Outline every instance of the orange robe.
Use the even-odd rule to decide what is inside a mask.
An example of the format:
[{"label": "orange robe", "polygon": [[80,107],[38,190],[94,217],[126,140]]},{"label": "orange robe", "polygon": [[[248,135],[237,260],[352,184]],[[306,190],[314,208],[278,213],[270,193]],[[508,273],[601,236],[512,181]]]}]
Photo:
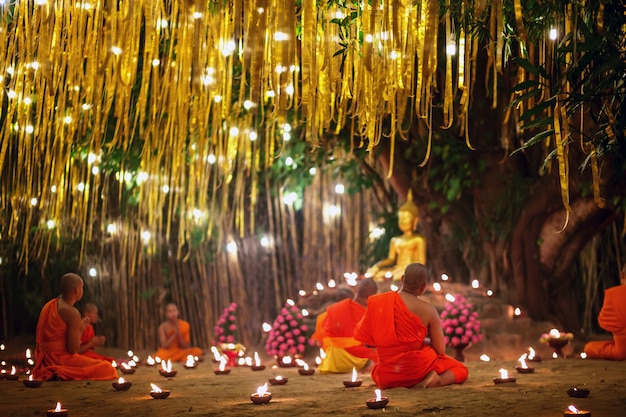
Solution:
[{"label": "orange robe", "polygon": [[[170,360],[176,362],[181,362],[185,361],[188,355],[196,356],[200,356],[204,353],[201,349],[196,347],[182,348],[178,345],[178,341],[176,339],[167,349],[163,348],[159,348],[155,355],[164,360]],[[178,319],[178,323],[179,331],[183,338],[188,343],[190,343],[190,326],[188,322]],[[173,329],[166,334],[166,337],[170,337],[174,333]]]},{"label": "orange robe", "polygon": [[605,291],[603,306],[598,317],[598,322],[601,327],[607,331],[613,333],[613,341],[591,341],[585,345],[584,350],[588,358],[616,360],[626,360],[626,285],[622,285],[610,288]]},{"label": "orange robe", "polygon": [[416,315],[409,310],[398,293],[394,292],[387,292],[369,297],[367,310],[361,321],[355,329],[354,337],[367,345],[376,347],[379,361],[373,368],[371,375],[378,387],[382,389],[398,387],[412,387],[422,381],[433,370],[440,374],[449,370],[455,375],[456,383],[463,383],[468,378],[468,370],[463,364],[444,354],[439,355],[432,347],[424,343],[428,329]]},{"label": "orange robe", "polygon": [[[92,325],[88,324],[81,336],[81,346],[87,344],[95,335],[95,331]],[[80,354],[96,359],[105,360],[109,362],[113,362],[115,358],[102,355],[95,352],[94,347]]]},{"label": "orange robe", "polygon": [[108,361],[93,359],[77,353],[69,353],[67,349],[67,325],[58,313],[58,299],[53,299],[42,308],[37,325],[36,336],[36,359],[35,366],[32,372],[35,378],[49,380],[56,378],[62,380],[110,380],[118,378],[117,372]]},{"label": "orange robe", "polygon": [[322,340],[322,346],[326,355],[319,367],[320,372],[330,372],[337,373],[350,372],[353,368],[360,369],[366,365],[369,358],[373,356],[375,352],[373,349],[367,348],[353,337],[355,327],[366,311],[365,307],[350,299],[345,299],[328,307],[318,329],[316,325],[316,337]]}]

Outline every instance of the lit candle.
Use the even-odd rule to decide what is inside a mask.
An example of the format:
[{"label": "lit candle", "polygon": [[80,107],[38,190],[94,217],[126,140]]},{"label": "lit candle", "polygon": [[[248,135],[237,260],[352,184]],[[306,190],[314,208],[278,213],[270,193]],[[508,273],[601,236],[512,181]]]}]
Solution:
[{"label": "lit candle", "polygon": [[486,354],[482,354],[480,357],[480,360],[484,362],[489,362],[491,358]]},{"label": "lit candle", "polygon": [[581,352],[580,354],[580,358],[582,359],[586,359],[587,357],[587,356],[586,352]]},{"label": "lit candle", "polygon": [[146,365],[149,366],[154,366],[156,363],[155,359],[153,358],[149,355],[146,361]]},{"label": "lit candle", "polygon": [[47,410],[47,417],[66,417],[68,414],[68,410],[61,407],[61,403],[57,401],[55,409],[54,407],[54,409]]},{"label": "lit candle", "polygon": [[196,367],[196,363],[194,359],[193,355],[188,355],[185,363],[184,366],[187,369],[193,369]]},{"label": "lit candle", "polygon": [[221,356],[218,368],[213,372],[217,375],[225,375],[230,373],[230,368],[226,368],[227,360],[228,360],[226,356]]},{"label": "lit candle", "polygon": [[166,361],[162,361],[161,364],[161,368],[159,371],[160,374],[165,377],[172,377],[176,375],[177,371],[173,369],[172,368],[171,361],[169,358],[166,363]]},{"label": "lit candle", "polygon": [[120,367],[119,369],[125,374],[132,374],[135,372],[135,368],[126,363],[122,362]]},{"label": "lit candle", "polygon": [[114,359],[111,364],[113,368],[117,368],[117,363]]},{"label": "lit candle", "polygon": [[561,335],[560,331],[554,328],[550,330],[549,335],[552,338],[560,338],[561,336]]},{"label": "lit candle", "polygon": [[530,367],[527,366],[526,361],[527,355],[525,352],[519,359],[520,364],[521,365],[516,367],[517,372],[520,373],[532,373],[534,372],[534,368]]},{"label": "lit candle", "polygon": [[285,366],[291,366],[293,362],[292,358],[289,356],[283,356],[285,357],[281,358],[281,363]]},{"label": "lit candle", "polygon": [[123,377],[120,377],[117,382],[113,382],[112,385],[116,391],[125,391],[129,389],[131,387],[132,383],[128,381],[125,381]]},{"label": "lit candle", "polygon": [[258,371],[263,370],[265,369],[265,365],[262,365],[257,351],[254,354],[254,364],[250,366],[253,371]]},{"label": "lit candle", "polygon": [[271,393],[267,391],[267,382],[263,385],[258,387],[256,393],[253,393],[250,398],[253,403],[258,404],[264,404],[269,403],[272,398],[272,397]]},{"label": "lit candle", "polygon": [[506,369],[501,368],[499,371],[500,375],[500,377],[498,378],[494,378],[494,383],[497,384],[508,383],[512,383],[516,382],[516,378],[512,377],[509,377],[508,372]]},{"label": "lit candle", "polygon": [[32,374],[30,374],[28,378],[29,379],[23,380],[23,384],[27,387],[34,388],[36,388],[42,385],[43,381],[44,380],[34,379],[34,378]]},{"label": "lit candle", "polygon": [[586,410],[581,410],[577,409],[574,405],[570,405],[566,411],[564,411],[564,417],[575,415],[573,416],[584,416],[589,417],[591,416],[591,412]]},{"label": "lit candle", "polygon": [[156,399],[163,399],[167,398],[170,394],[170,392],[165,390],[161,390],[158,386],[154,385],[156,384],[150,383],[152,390],[150,393],[151,396]]},{"label": "lit candle", "polygon": [[384,408],[388,403],[388,398],[386,397],[382,397],[382,393],[380,389],[376,389],[375,392],[375,398],[373,398],[366,400],[366,404],[369,408],[374,409]]},{"label": "lit candle", "polygon": [[315,369],[313,368],[309,368],[309,366],[305,361],[298,359],[296,361],[299,366],[301,366],[302,367],[298,369],[299,374],[302,375],[313,375],[315,371]]},{"label": "lit candle", "polygon": [[273,385],[283,385],[287,383],[288,382],[288,378],[284,377],[280,376],[282,375],[278,375],[274,377],[269,379],[270,384]]},{"label": "lit candle", "polygon": [[216,362],[220,362],[221,356],[219,352],[219,351],[216,346],[212,346],[211,349],[212,354],[213,353],[215,363]]},{"label": "lit candle", "polygon": [[16,380],[19,378],[17,374],[16,375],[16,370],[15,366],[11,366],[11,371],[10,373],[6,373],[3,369],[3,375],[4,379],[9,380]]},{"label": "lit candle", "polygon": [[362,381],[357,379],[358,376],[355,368],[353,366],[352,376],[351,380],[344,380],[343,382],[344,386],[349,387],[359,387],[362,383]]}]

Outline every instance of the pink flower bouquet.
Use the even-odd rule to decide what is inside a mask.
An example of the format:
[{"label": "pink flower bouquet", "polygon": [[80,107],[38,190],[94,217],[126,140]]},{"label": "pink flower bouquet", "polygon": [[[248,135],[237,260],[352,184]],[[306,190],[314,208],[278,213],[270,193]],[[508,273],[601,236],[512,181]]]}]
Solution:
[{"label": "pink flower bouquet", "polygon": [[309,327],[304,323],[302,311],[292,300],[288,300],[282,308],[277,316],[269,333],[265,348],[268,355],[278,357],[302,355],[306,349]]},{"label": "pink flower bouquet", "polygon": [[457,294],[454,301],[446,303],[440,317],[446,345],[454,348],[476,343],[482,340],[482,336],[480,332],[480,322],[478,319],[478,315],[473,306],[464,296]]},{"label": "pink flower bouquet", "polygon": [[217,323],[214,328],[214,334],[215,340],[219,343],[238,343],[239,339],[236,312],[237,304],[233,302],[229,306],[225,308],[223,312],[220,316]]}]

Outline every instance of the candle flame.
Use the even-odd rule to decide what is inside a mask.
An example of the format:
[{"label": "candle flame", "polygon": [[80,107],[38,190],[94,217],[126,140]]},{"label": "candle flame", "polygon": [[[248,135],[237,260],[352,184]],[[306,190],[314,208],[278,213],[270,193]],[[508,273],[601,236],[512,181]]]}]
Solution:
[{"label": "candle flame", "polygon": [[286,356],[282,358],[282,360],[283,364],[284,364],[288,365],[292,363],[292,358],[290,356]]},{"label": "candle flame", "polygon": [[127,355],[132,358],[134,356],[134,352],[132,350],[128,350]]},{"label": "candle flame", "polygon": [[193,355],[188,355],[186,361],[185,365],[188,367],[193,367],[195,365],[195,361],[193,357]]},{"label": "candle flame", "polygon": [[121,363],[121,365],[124,369],[129,370],[131,369],[131,365],[130,367],[127,363]]},{"label": "candle flame", "polygon": [[11,369],[11,375],[15,375],[16,374],[16,370],[15,366],[12,366]]},{"label": "candle flame", "polygon": [[440,283],[436,282],[434,284],[433,282],[433,287],[434,291],[439,292],[440,292],[442,288]]},{"label": "candle flame", "polygon": [[256,391],[259,397],[263,397],[267,392],[268,387],[266,382],[264,385],[258,387]]},{"label": "candle flame", "polygon": [[352,375],[352,382],[356,382],[357,378],[357,373],[355,368],[353,366]]},{"label": "candle flame", "polygon": [[227,360],[227,358],[225,357],[221,357],[220,359],[219,368],[217,368],[221,371],[224,371],[226,366]]},{"label": "candle flame", "polygon": [[132,367],[136,367],[137,364],[136,361],[131,359],[128,363],[129,366]]},{"label": "candle flame", "polygon": [[554,359],[557,359],[558,357],[558,355],[555,351],[552,355],[553,360]]},{"label": "candle flame", "polygon": [[528,367],[525,360],[527,358],[527,354],[525,352],[519,359],[519,361],[521,365],[521,367],[525,369],[528,368]]},{"label": "candle flame", "polygon": [[125,382],[124,378],[122,377],[121,376],[118,380],[118,384],[124,384]]},{"label": "candle flame", "polygon": [[251,365],[252,361],[250,357],[246,358],[240,357],[237,362],[237,363],[239,366],[243,366],[246,365],[248,359],[249,364]]},{"label": "candle flame", "polygon": [[316,365],[319,365],[317,366],[321,365],[322,361],[322,359],[318,356],[316,356],[315,361]]},{"label": "candle flame", "polygon": [[454,296],[450,294],[446,294],[445,297],[446,300],[450,302],[454,302],[455,301],[455,297]]},{"label": "candle flame", "polygon": [[254,356],[255,366],[257,366],[257,367],[261,365],[260,359],[257,351],[256,353],[255,351]]},{"label": "candle flame", "polygon": [[508,379],[508,371],[505,369],[502,368],[499,370],[500,374],[500,378],[503,379]]},{"label": "candle flame", "polygon": [[153,359],[150,355],[149,355],[147,359],[147,363],[150,365],[154,365],[155,363],[154,357]]},{"label": "candle flame", "polygon": [[561,335],[560,331],[554,328],[550,330],[549,335],[550,337],[555,338],[560,338],[561,336]]},{"label": "candle flame", "polygon": [[528,359],[532,360],[533,358],[534,360],[535,354],[535,350],[531,347],[529,347],[529,350]]},{"label": "candle flame", "polygon": [[518,306],[516,309],[515,307],[514,314],[516,316],[520,316],[521,314],[521,310]]},{"label": "candle flame", "polygon": [[113,360],[111,365],[112,365],[113,368],[117,368],[117,364],[115,360]]},{"label": "candle flame", "polygon": [[587,357],[587,356],[586,352],[581,352],[580,354],[580,358],[582,359],[586,359]]},{"label": "candle flame", "polygon": [[152,391],[156,393],[160,393],[163,391],[160,388],[153,383],[151,383]]},{"label": "candle flame", "polygon": [[162,361],[162,360],[159,356],[155,356],[154,361],[155,359],[155,363],[161,363]]},{"label": "candle flame", "polygon": [[58,402],[57,401],[56,406],[54,411],[56,412],[60,412],[62,410],[61,405],[61,404],[62,403]]},{"label": "candle flame", "polygon": [[27,347],[25,354],[26,358],[29,359],[31,358],[31,350],[28,348]]},{"label": "candle flame", "polygon": [[325,359],[326,358],[326,354],[323,348],[320,348],[319,353],[319,355],[321,359]]},{"label": "candle flame", "polygon": [[390,286],[390,290],[393,291],[397,292],[399,288],[395,284],[391,284]]},{"label": "candle flame", "polygon": [[283,380],[283,377],[279,375],[274,378],[276,381],[280,381]]},{"label": "candle flame", "polygon": [[172,368],[171,364],[171,360],[169,358],[167,361],[167,366],[166,370],[167,372],[171,372]]},{"label": "candle flame", "polygon": [[263,331],[266,332],[266,333],[271,331],[272,327],[269,323],[265,322],[264,322],[262,326]]},{"label": "candle flame", "polygon": [[489,362],[491,358],[487,355],[486,354],[482,354],[480,357],[480,360],[484,362]]},{"label": "candle flame", "polygon": [[139,357],[137,355],[133,355],[132,360],[132,361],[136,363],[137,362],[139,362]]},{"label": "candle flame", "polygon": [[581,411],[577,409],[574,405],[570,405],[569,407],[568,405],[568,409],[570,412],[578,414]]},{"label": "candle flame", "polygon": [[211,348],[211,352],[212,352],[214,356],[214,360],[217,362],[219,362],[221,357],[219,352],[216,346],[212,346]]},{"label": "candle flame", "polygon": [[32,381],[33,380],[33,376],[34,375],[30,374],[28,379],[30,380],[28,381]]},{"label": "candle flame", "polygon": [[376,389],[375,391],[376,401],[381,401],[382,397],[382,394],[380,389]]}]

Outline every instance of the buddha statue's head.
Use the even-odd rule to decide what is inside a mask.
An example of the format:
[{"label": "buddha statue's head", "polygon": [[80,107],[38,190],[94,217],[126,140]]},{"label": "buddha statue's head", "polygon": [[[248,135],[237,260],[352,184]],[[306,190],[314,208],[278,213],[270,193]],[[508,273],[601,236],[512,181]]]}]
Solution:
[{"label": "buddha statue's head", "polygon": [[419,209],[415,204],[412,199],[412,193],[410,189],[407,196],[407,201],[399,207],[398,212],[398,225],[401,230],[405,232],[408,231],[412,231],[416,229],[418,224],[419,218]]}]

